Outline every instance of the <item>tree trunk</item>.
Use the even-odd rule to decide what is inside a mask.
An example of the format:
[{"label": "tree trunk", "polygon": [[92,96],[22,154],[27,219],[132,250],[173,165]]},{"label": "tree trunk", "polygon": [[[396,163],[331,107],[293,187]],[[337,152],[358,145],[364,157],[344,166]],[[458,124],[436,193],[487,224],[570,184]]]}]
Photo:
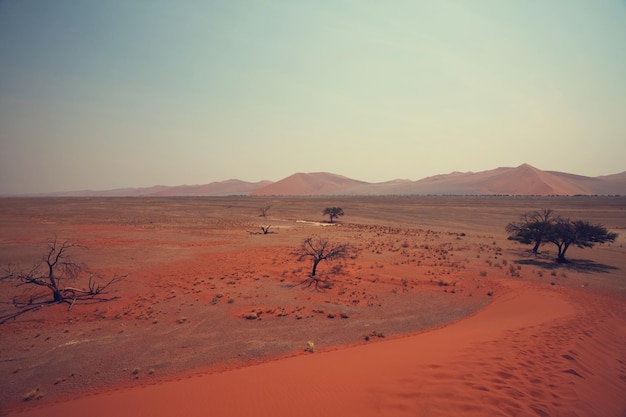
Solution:
[{"label": "tree trunk", "polygon": [[316,270],[318,265],[320,261],[321,260],[314,259],[313,261],[313,265],[311,275],[311,277],[314,277],[316,274]]},{"label": "tree trunk", "polygon": [[51,288],[51,289],[53,293],[53,297],[55,302],[60,302],[64,300],[64,298],[61,293],[57,288]]},{"label": "tree trunk", "polygon": [[51,271],[47,279],[51,282],[47,285],[50,290],[51,290],[53,294],[53,298],[55,302],[59,302],[63,301],[64,297],[62,295],[60,290],[59,290],[57,281],[54,276],[52,270]]},{"label": "tree trunk", "polygon": [[566,243],[559,246],[558,255],[557,261],[560,263],[568,263],[569,261],[565,258],[565,254],[569,246],[570,245]]},{"label": "tree trunk", "polygon": [[535,245],[532,250],[533,253],[537,253],[540,246],[541,242],[539,239],[538,241],[536,241]]}]

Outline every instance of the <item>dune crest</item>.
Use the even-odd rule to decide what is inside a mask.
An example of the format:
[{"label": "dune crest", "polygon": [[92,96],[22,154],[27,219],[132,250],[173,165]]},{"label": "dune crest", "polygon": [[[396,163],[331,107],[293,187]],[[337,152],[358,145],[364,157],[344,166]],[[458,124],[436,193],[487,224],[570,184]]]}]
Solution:
[{"label": "dune crest", "polygon": [[606,176],[590,177],[554,171],[542,171],[526,163],[516,167],[504,167],[478,172],[453,172],[449,174],[436,175],[415,181],[404,179],[399,179],[377,183],[370,183],[327,172],[305,173],[297,173],[275,182],[265,180],[253,183],[234,179],[201,185],[157,186],[146,188],[129,188],[101,191],[82,191],[40,194],[40,196],[137,196],[154,197],[177,196],[314,196],[337,195],[539,195],[626,195],[626,172]]},{"label": "dune crest", "polygon": [[[621,416],[626,403],[618,400],[623,392],[626,367],[620,354],[620,335],[613,332],[614,318],[602,310],[589,311],[589,303],[583,307],[562,294],[534,289],[515,284],[489,307],[474,316],[438,330],[384,342],[289,358],[225,372],[191,377],[161,384],[88,396],[45,407],[47,416],[80,416],[88,409],[94,417],[125,414],[160,416],[204,416],[209,409],[213,415],[245,416],[315,416],[324,415],[395,416],[508,415],[531,416]],[[614,371],[602,374],[594,373],[599,362],[615,363]],[[42,410],[32,409],[18,415],[25,417],[41,415]]]}]

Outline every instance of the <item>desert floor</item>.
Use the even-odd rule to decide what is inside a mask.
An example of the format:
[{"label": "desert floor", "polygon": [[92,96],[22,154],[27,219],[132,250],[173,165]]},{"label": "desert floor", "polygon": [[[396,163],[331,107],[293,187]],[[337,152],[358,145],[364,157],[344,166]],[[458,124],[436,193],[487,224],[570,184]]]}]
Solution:
[{"label": "desert floor", "polygon": [[[84,246],[71,252],[73,260],[104,277],[122,273],[128,278],[111,288],[112,301],[47,306],[0,325],[0,414],[22,416],[197,415],[454,416],[626,416],[626,197],[435,197],[273,198],[226,197],[222,198],[80,198],[0,199],[0,264],[27,271],[44,254],[48,239],[68,240]],[[546,244],[537,257],[525,246],[507,240],[503,227],[524,212],[550,207],[563,216],[600,223],[620,234],[616,242],[588,249],[570,248],[568,265],[554,263],[555,247]],[[333,286],[320,290],[302,284],[311,270],[310,260],[299,261],[296,253],[305,237],[326,237],[331,244],[349,244],[356,249],[350,258],[321,263],[317,274]],[[23,299],[41,290],[0,281],[0,316],[13,311],[12,298]],[[346,214],[331,226],[320,212],[327,206],[341,206]],[[259,216],[261,208],[270,205],[266,218]],[[86,286],[84,276],[70,285]],[[270,234],[259,233],[270,224]],[[316,352],[306,351],[309,341]]]}]

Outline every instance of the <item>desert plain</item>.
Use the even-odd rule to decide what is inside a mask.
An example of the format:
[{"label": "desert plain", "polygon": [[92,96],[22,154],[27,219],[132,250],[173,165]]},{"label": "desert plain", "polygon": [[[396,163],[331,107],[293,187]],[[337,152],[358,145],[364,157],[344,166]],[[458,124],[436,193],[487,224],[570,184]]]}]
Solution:
[{"label": "desert plain", "polygon": [[[102,276],[126,275],[126,279],[111,287],[111,301],[50,305],[0,324],[0,415],[15,416],[396,416],[626,416],[626,197],[407,196],[399,197],[0,198],[0,265],[27,269],[40,259],[50,238],[81,244],[72,253],[73,260]],[[545,244],[535,256],[528,247],[506,239],[505,226],[527,211],[552,208],[561,216],[602,224],[619,235],[615,242],[584,249],[573,247],[567,253],[570,264],[555,263],[555,245]],[[300,246],[306,237],[323,237],[333,244],[348,244],[355,249],[347,258],[320,263],[317,275],[331,284],[327,289],[307,285],[311,261],[297,259]],[[42,290],[4,281],[0,283],[0,314],[13,311],[12,298]],[[337,205],[346,213],[331,225],[321,210]],[[83,276],[71,285],[87,285]],[[264,235],[260,226],[272,226]],[[260,209],[270,206],[264,218]]]}]

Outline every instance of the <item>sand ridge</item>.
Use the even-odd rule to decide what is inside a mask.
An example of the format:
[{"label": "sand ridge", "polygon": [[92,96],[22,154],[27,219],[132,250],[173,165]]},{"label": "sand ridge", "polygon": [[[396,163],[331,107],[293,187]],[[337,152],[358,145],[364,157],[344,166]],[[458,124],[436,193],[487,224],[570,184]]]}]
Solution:
[{"label": "sand ridge", "polygon": [[[620,416],[626,405],[622,397],[626,375],[623,352],[615,354],[623,334],[612,334],[614,323],[609,315],[599,315],[595,324],[589,320],[589,313],[596,313],[578,305],[567,295],[519,286],[510,289],[487,308],[469,318],[435,331],[378,343],[289,358],[224,372],[190,377],[160,384],[84,397],[18,414],[23,417],[40,415],[55,416],[81,416],[88,409],[93,416],[124,415],[169,416],[173,415],[202,416],[209,410],[212,415],[245,416],[333,415],[386,416],[483,416],[487,415],[548,416]],[[611,364],[615,375],[595,375],[599,359]],[[588,338],[597,339],[596,347],[584,347]]]}]

